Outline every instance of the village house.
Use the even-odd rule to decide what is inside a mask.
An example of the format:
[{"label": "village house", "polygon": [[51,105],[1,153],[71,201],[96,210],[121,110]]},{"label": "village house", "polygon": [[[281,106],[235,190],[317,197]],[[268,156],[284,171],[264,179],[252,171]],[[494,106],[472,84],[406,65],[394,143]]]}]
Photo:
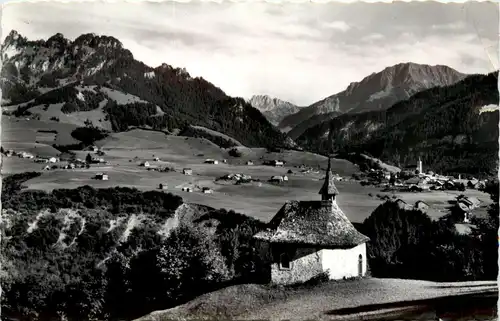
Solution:
[{"label": "village house", "polygon": [[472,212],[475,208],[479,207],[481,202],[475,197],[468,197],[464,195],[459,195],[456,200],[455,207],[456,205],[456,211],[462,215],[463,215],[463,223],[469,223],[470,221],[470,217]]},{"label": "village house", "polygon": [[403,200],[402,199],[398,199],[395,201],[399,208],[405,210],[411,210],[412,208],[412,206]]},{"label": "village house", "polygon": [[59,159],[55,157],[50,157],[48,160],[49,163],[55,163],[59,161]]},{"label": "village house", "polygon": [[358,232],[336,203],[336,198],[339,193],[335,186],[331,169],[331,161],[329,161],[328,169],[324,184],[320,190],[321,200],[313,201],[288,201],[284,205],[269,223],[266,229],[258,233],[254,236],[270,254],[271,260],[271,281],[276,284],[289,284],[306,281],[322,273],[328,273],[329,279],[339,279],[365,276],[367,271],[366,252],[366,243],[370,238]]},{"label": "village house", "polygon": [[213,159],[206,159],[205,162],[207,164],[218,164],[218,161]]},{"label": "village house", "polygon": [[22,152],[17,155],[21,158],[24,158],[33,159],[34,157],[35,156],[30,153],[24,152]]},{"label": "village house", "polygon": [[247,161],[246,164],[246,165],[251,166],[255,164],[251,161]]},{"label": "village house", "polygon": [[99,151],[99,148],[97,146],[93,145],[91,146],[90,146],[86,149],[89,151],[95,152]]},{"label": "village house", "polygon": [[193,173],[192,169],[190,168],[184,168],[183,170],[183,174],[186,175],[192,175]]},{"label": "village house", "polygon": [[428,210],[430,206],[425,202],[420,200],[416,202],[414,207],[416,207],[414,208],[423,212],[427,211]]},{"label": "village house", "polygon": [[109,180],[109,176],[107,174],[103,173],[97,173],[95,177],[96,179],[101,180]]},{"label": "village house", "polygon": [[155,157],[154,160],[155,161],[157,162],[161,160],[157,157]]},{"label": "village house", "polygon": [[159,189],[164,190],[168,189],[168,184],[164,183],[160,183],[159,185]]},{"label": "village house", "polygon": [[48,159],[44,158],[37,158],[33,161],[36,163],[48,163],[49,161]]},{"label": "village house", "polygon": [[282,176],[272,176],[269,180],[269,182],[274,183],[282,183],[284,180]]},{"label": "village house", "polygon": [[75,169],[76,165],[73,163],[69,163],[63,167],[65,168],[63,169]]},{"label": "village house", "polygon": [[187,192],[191,192],[194,190],[190,187],[182,187],[182,191]]},{"label": "village house", "polygon": [[202,192],[206,194],[210,194],[214,192],[211,190],[211,189],[207,187],[203,187],[202,190]]},{"label": "village house", "polygon": [[150,165],[151,164],[147,161],[143,162],[139,165],[145,167],[149,167]]},{"label": "village house", "polygon": [[282,167],[284,166],[284,162],[279,160],[274,160],[270,163],[274,166],[277,167]]}]

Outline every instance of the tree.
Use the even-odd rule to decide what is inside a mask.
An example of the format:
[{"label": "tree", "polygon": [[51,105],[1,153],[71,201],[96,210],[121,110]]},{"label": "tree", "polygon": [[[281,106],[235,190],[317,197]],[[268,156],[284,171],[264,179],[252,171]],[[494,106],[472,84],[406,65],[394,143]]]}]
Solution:
[{"label": "tree", "polygon": [[370,238],[368,245],[368,256],[370,260],[370,266],[374,276],[388,276],[395,277],[395,274],[404,273],[404,267],[399,266],[400,262],[397,257],[396,253],[403,248],[407,248],[415,246],[429,238],[432,230],[432,221],[427,215],[418,210],[407,210],[400,208],[396,202],[392,201],[387,201],[374,210],[374,211],[363,223],[362,228],[362,232]]},{"label": "tree", "polygon": [[158,254],[158,266],[161,270],[163,279],[168,286],[164,291],[172,298],[177,298],[190,297],[204,292],[220,282],[228,279],[228,271],[222,256],[210,236],[201,230],[190,226],[182,225],[178,229],[174,230],[160,250]]},{"label": "tree", "polygon": [[482,243],[481,246],[484,251],[484,255],[485,277],[491,279],[496,279],[498,272],[498,240],[499,218],[499,184],[498,179],[487,184],[484,189],[484,192],[489,193],[493,202],[488,209],[488,218],[485,220],[480,220],[478,225],[480,230]]},{"label": "tree", "polygon": [[86,157],[86,163],[89,164],[92,162],[92,157],[89,152]]}]

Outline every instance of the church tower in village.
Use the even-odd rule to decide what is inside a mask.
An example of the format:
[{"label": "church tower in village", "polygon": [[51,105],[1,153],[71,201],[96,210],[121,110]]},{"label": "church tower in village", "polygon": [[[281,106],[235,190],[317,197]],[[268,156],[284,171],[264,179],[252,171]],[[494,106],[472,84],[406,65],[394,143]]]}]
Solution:
[{"label": "church tower in village", "polygon": [[420,157],[419,158],[419,159],[417,163],[417,169],[420,175],[421,174],[423,173],[422,169],[423,171],[422,161]]}]

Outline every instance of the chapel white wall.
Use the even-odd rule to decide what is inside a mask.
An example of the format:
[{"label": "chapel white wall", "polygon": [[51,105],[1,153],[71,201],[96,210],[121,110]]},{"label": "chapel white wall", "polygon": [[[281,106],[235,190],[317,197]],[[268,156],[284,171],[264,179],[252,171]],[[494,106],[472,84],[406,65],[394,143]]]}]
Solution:
[{"label": "chapel white wall", "polygon": [[361,253],[363,259],[362,270],[362,276],[366,275],[367,268],[366,247],[366,242],[350,249],[322,249],[320,255],[322,266],[322,271],[324,272],[328,271],[330,279],[340,279],[358,276],[358,258]]}]

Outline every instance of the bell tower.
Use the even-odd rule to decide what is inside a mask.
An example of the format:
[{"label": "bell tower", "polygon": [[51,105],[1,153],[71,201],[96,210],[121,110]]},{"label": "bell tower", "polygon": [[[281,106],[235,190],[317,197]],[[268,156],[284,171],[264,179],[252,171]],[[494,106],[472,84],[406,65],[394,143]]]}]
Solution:
[{"label": "bell tower", "polygon": [[333,174],[331,168],[331,157],[329,157],[328,162],[328,166],[325,178],[325,180],[322,187],[319,192],[322,201],[327,201],[334,202],[336,201],[336,197],[339,193],[334,183],[334,179]]}]

